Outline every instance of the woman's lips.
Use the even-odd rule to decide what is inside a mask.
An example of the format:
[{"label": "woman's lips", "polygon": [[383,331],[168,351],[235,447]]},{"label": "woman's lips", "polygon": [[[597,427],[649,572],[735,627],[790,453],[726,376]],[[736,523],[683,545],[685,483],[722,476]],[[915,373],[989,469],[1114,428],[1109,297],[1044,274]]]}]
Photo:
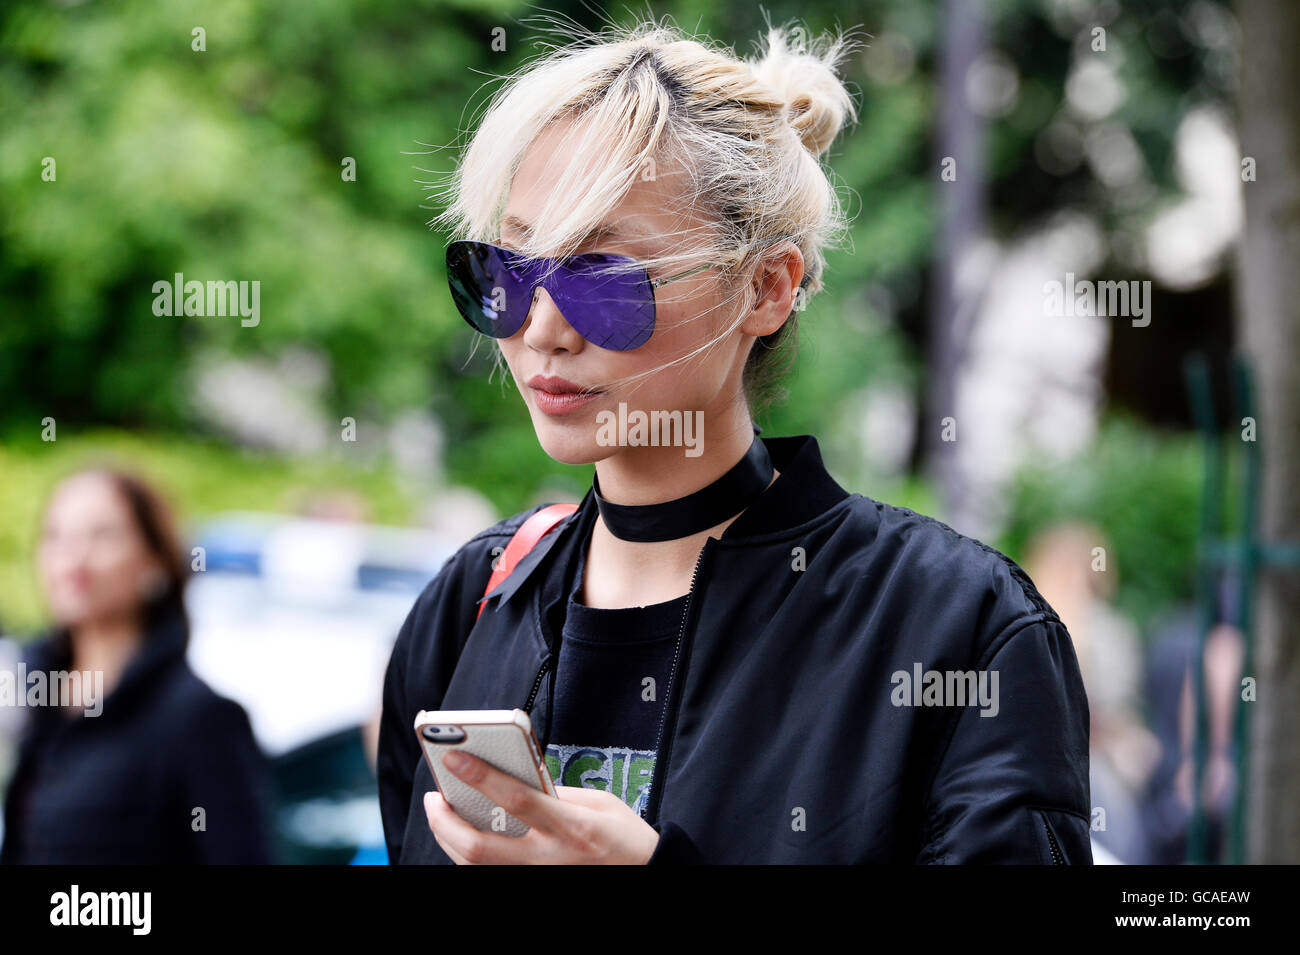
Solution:
[{"label": "woman's lips", "polygon": [[535,405],[544,413],[555,416],[567,414],[591,402],[602,393],[598,391],[585,390],[580,386],[561,378],[546,378],[542,376],[536,376],[528,381]]},{"label": "woman's lips", "polygon": [[574,393],[550,393],[540,389],[532,388],[535,405],[543,412],[550,415],[561,415],[566,414],[590,402],[599,396],[600,392]]}]

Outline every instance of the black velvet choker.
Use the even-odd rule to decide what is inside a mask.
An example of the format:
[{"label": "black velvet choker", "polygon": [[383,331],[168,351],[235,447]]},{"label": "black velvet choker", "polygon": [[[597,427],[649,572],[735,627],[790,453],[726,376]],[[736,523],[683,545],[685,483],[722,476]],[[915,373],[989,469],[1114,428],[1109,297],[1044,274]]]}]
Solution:
[{"label": "black velvet choker", "polygon": [[678,499],[647,505],[622,505],[609,502],[601,496],[598,477],[593,479],[593,491],[602,520],[613,535],[622,540],[641,542],[655,542],[681,539],[715,526],[743,511],[760,496],[772,481],[773,469],[767,449],[758,435],[756,426],[754,440],[746,453],[734,467],[707,486]]}]

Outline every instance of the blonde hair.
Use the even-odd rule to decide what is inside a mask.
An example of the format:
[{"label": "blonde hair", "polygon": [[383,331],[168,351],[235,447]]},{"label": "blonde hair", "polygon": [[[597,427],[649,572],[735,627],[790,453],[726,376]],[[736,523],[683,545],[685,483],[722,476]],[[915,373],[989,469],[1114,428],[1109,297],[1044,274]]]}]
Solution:
[{"label": "blonde hair", "polygon": [[841,58],[857,45],[850,34],[809,37],[803,26],[768,27],[766,49],[746,60],[706,38],[689,37],[663,22],[647,20],[581,35],[520,67],[493,96],[444,193],[448,208],[429,223],[460,238],[496,243],[514,174],[533,140],[561,120],[574,119],[556,153],[560,168],[529,232],[513,245],[524,256],[558,258],[573,255],[639,178],[668,167],[684,172],[689,184],[675,213],[694,214],[709,224],[673,233],[660,254],[638,258],[652,273],[667,276],[707,262],[720,266],[724,287],[737,286],[729,303],[741,299],[736,320],[705,345],[675,360],[681,362],[727,337],[753,307],[751,283],[739,281],[765,256],[779,252],[781,238],[791,240],[803,254],[805,272],[796,306],[781,329],[756,343],[745,368],[745,386],[751,405],[768,398],[777,376],[775,346],[793,337],[796,314],[823,285],[824,251],[846,233],[846,220],[829,172],[820,161],[847,120],[857,119],[853,99],[835,72]]}]

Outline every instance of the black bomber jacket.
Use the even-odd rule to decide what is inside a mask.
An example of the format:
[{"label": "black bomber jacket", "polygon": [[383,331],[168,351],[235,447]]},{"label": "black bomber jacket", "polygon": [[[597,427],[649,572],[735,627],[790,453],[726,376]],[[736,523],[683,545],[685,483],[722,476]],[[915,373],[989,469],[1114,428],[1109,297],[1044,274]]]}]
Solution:
[{"label": "black bomber jacket", "polygon": [[[699,555],[675,651],[645,818],[661,835],[651,863],[1091,863],[1087,701],[1070,635],[1022,569],[1004,555],[929,518],[843,490],[826,471],[814,437],[763,438],[780,477],[718,538],[709,538]],[[544,749],[550,729],[552,684],[566,595],[598,510],[590,490],[577,510],[538,544],[477,610],[495,558],[531,510],[503,521],[476,536],[453,555],[416,601],[395,643],[385,680],[378,762],[381,808],[392,863],[449,863],[427,825],[421,799],[434,786],[411,726],[417,709],[525,709]]]}]

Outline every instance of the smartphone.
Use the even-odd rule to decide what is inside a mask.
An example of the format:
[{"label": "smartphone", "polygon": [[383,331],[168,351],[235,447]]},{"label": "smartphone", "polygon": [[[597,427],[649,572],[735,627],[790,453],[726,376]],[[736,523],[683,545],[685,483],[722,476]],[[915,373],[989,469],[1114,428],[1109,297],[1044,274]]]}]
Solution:
[{"label": "smartphone", "polygon": [[447,751],[459,750],[469,753],[549,796],[557,796],[546,768],[527,713],[517,708],[512,710],[418,711],[414,728],[437,787],[452,808],[464,819],[481,831],[500,832],[513,837],[524,836],[530,827],[507,813],[484,795],[461,781],[443,765],[442,760]]}]

